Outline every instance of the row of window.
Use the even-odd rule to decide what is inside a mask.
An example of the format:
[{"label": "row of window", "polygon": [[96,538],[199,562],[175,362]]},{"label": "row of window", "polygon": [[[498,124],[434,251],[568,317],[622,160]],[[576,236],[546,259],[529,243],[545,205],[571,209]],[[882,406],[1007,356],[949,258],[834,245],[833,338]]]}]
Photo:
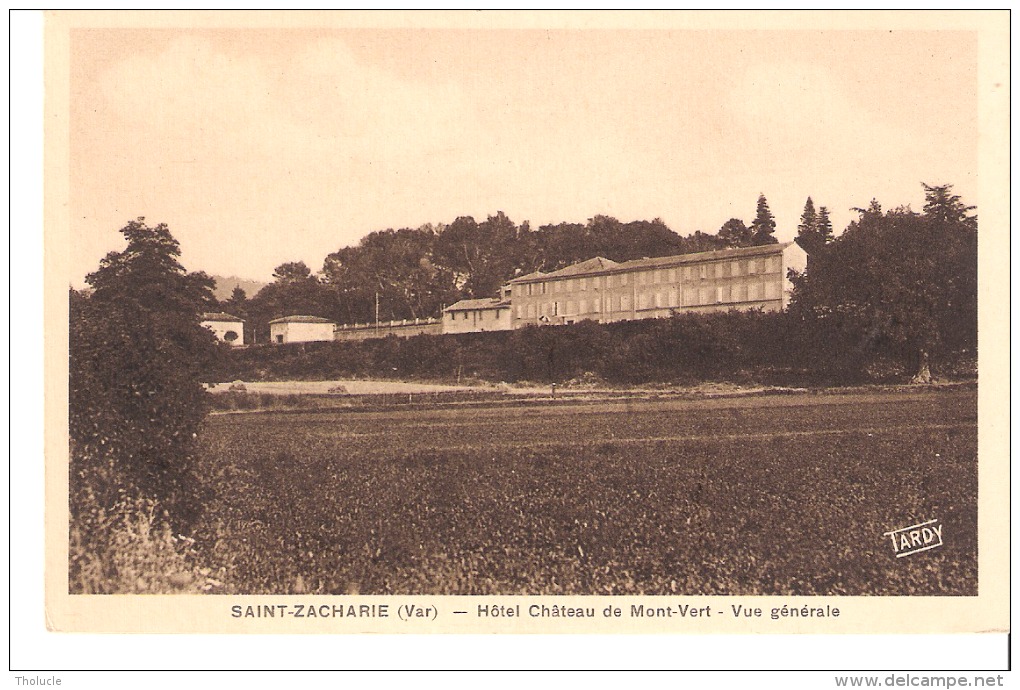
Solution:
[{"label": "row of window", "polygon": [[705,304],[716,303],[727,303],[780,299],[780,282],[770,281],[763,284],[759,283],[728,285],[717,286],[716,288],[698,288],[698,303]]},{"label": "row of window", "polygon": [[781,257],[777,256],[749,258],[671,268],[598,276],[564,279],[524,284],[513,288],[526,296],[574,292],[626,286],[633,280],[638,285],[655,284],[724,277],[735,277],[777,272],[781,270]]},{"label": "row of window", "polygon": [[[764,283],[759,283],[693,288],[681,292],[675,289],[639,293],[636,297],[636,310],[696,306],[779,299],[781,286],[777,280]],[[608,295],[600,298],[544,302],[516,306],[517,319],[530,319],[542,317],[569,316],[583,314],[599,314],[603,312],[628,311],[632,309],[631,295]]]},{"label": "row of window", "polygon": [[[449,319],[451,322],[457,320],[457,314],[462,314],[462,320],[466,320],[469,318],[469,314],[474,313],[476,320],[480,321],[484,320],[484,315],[486,310],[466,310],[462,311],[453,311],[449,312]],[[501,309],[495,311],[495,315],[491,318],[498,321],[499,319]]]}]

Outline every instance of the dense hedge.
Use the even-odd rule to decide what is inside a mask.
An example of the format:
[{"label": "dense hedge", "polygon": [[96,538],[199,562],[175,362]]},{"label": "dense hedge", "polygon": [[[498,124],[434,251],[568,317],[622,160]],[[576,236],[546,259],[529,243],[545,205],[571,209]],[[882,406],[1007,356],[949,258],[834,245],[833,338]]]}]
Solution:
[{"label": "dense hedge", "polygon": [[[477,379],[494,382],[562,382],[589,374],[616,384],[689,383],[708,380],[781,384],[824,384],[871,380],[895,380],[910,374],[877,343],[869,349],[864,363],[856,356],[849,367],[845,353],[860,350],[859,343],[830,341],[823,344],[803,333],[803,326],[788,313],[734,312],[710,314],[685,314],[663,319],[601,324],[588,321],[569,326],[525,328],[513,331],[435,336],[424,335],[403,339],[393,337],[357,342],[312,343],[257,347],[223,352],[214,366],[204,373],[207,381],[369,378],[409,378],[453,381]],[[951,369],[964,354],[943,362],[943,371]]]}]

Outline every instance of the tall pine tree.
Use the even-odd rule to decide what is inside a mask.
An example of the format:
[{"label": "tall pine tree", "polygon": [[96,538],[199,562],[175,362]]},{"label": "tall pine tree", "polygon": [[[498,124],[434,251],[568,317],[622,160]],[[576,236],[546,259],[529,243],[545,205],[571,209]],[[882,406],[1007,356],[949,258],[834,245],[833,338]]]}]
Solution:
[{"label": "tall pine tree", "polygon": [[806,201],[804,209],[801,216],[801,221],[798,227],[797,243],[809,254],[816,252],[819,243],[818,238],[818,219],[812,198],[809,196]]},{"label": "tall pine tree", "polygon": [[819,207],[816,223],[816,228],[820,243],[823,246],[827,244],[833,240],[833,229],[828,210],[826,206]]},{"label": "tall pine tree", "polygon": [[801,218],[801,222],[798,228],[800,236],[812,233],[817,230],[817,216],[812,198],[809,196],[806,201],[804,209]]},{"label": "tall pine tree", "polygon": [[754,246],[772,244],[779,242],[774,236],[776,225],[775,218],[770,210],[764,194],[760,194],[757,203],[756,217],[751,225],[752,235],[751,244]]},{"label": "tall pine tree", "polygon": [[798,228],[797,242],[809,255],[816,254],[832,239],[832,227],[828,209],[822,205],[816,212],[812,198],[808,196],[801,218],[801,222]]}]

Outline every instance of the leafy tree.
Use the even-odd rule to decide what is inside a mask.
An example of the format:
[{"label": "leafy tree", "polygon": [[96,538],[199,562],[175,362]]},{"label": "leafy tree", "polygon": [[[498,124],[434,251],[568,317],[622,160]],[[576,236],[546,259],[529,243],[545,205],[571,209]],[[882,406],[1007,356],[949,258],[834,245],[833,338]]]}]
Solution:
[{"label": "leafy tree", "polygon": [[462,216],[454,220],[436,239],[434,247],[434,257],[439,264],[452,272],[458,290],[466,289],[468,283],[483,262],[486,251],[480,244],[480,233],[477,222],[470,216]]},{"label": "leafy tree", "polygon": [[614,217],[599,214],[589,218],[585,226],[590,244],[595,253],[615,261],[625,260],[619,244],[620,238],[623,231],[623,224]]},{"label": "leafy tree", "polygon": [[433,255],[436,264],[453,273],[456,287],[465,296],[479,298],[495,296],[503,283],[512,277],[519,262],[522,246],[518,239],[528,231],[526,224],[520,228],[500,210],[480,224],[471,217],[459,217],[436,237]]},{"label": "leafy tree", "polygon": [[623,225],[616,256],[606,256],[615,260],[626,260],[678,254],[683,252],[683,239],[676,234],[660,218],[656,218],[651,221],[632,221]]},{"label": "leafy tree", "polygon": [[751,245],[755,246],[778,243],[774,234],[776,227],[776,223],[764,194],[760,194],[757,203],[756,216],[751,225],[752,236]]},{"label": "leafy tree", "polygon": [[71,443],[71,512],[73,521],[91,509],[110,510],[126,500],[146,498],[157,499],[175,523],[187,523],[197,512],[199,497],[191,471],[194,437],[206,409],[206,396],[197,373],[207,365],[217,346],[213,334],[199,324],[202,313],[215,306],[212,280],[203,273],[187,273],[178,261],[180,246],[163,223],[149,228],[140,217],[120,230],[128,242],[124,251],[107,254],[97,271],[86,277],[92,291],[70,294],[69,427]]},{"label": "leafy tree", "polygon": [[564,254],[551,254],[545,257],[544,270],[551,270],[596,256],[600,256],[620,262],[647,257],[665,256],[684,252],[684,239],[675,233],[659,218],[648,221],[641,220],[624,223],[613,217],[602,215],[596,215],[588,220],[571,251]]},{"label": "leafy tree", "polygon": [[[538,261],[534,262],[535,268],[547,271],[557,270],[571,264],[583,261],[603,251],[601,248],[593,246],[590,235],[585,225],[580,223],[561,223],[554,225],[546,225],[539,227],[537,234],[539,249]],[[521,271],[526,272],[527,267],[521,266]]]},{"label": "leafy tree", "polygon": [[914,381],[931,381],[930,361],[946,361],[962,352],[974,353],[977,343],[977,237],[975,217],[967,215],[972,208],[926,187],[928,202],[922,215],[901,208],[884,214],[876,201],[812,262],[807,274],[796,276],[791,311],[799,317],[818,350],[830,359],[844,361],[848,368],[860,368],[877,355],[896,357],[915,372]]},{"label": "leafy tree", "polygon": [[296,262],[287,262],[280,265],[274,270],[274,278],[280,283],[300,283],[309,280],[311,276],[311,272],[307,265],[302,261]]},{"label": "leafy tree", "polygon": [[723,242],[726,247],[745,247],[751,245],[753,237],[752,230],[746,226],[742,219],[731,218],[722,225],[718,233],[719,239]]},{"label": "leafy tree", "polygon": [[699,230],[688,236],[681,238],[681,245],[679,250],[671,253],[678,254],[696,253],[723,249],[728,246],[725,241],[718,236],[703,232]]},{"label": "leafy tree", "polygon": [[480,243],[484,250],[480,254],[481,261],[475,265],[474,270],[465,286],[465,290],[471,297],[480,298],[496,296],[501,286],[514,275],[514,268],[518,259],[518,241],[519,227],[500,210],[494,216],[490,216],[482,223],[478,225]]},{"label": "leafy tree", "polygon": [[344,323],[367,322],[374,319],[376,294],[379,298],[380,318],[385,320],[411,318],[429,318],[437,315],[444,304],[458,300],[453,273],[436,265],[432,258],[432,248],[437,233],[430,225],[415,229],[388,230],[369,234],[355,247],[343,248],[329,255],[324,262],[323,277],[326,287],[335,294],[337,311],[333,317]]}]

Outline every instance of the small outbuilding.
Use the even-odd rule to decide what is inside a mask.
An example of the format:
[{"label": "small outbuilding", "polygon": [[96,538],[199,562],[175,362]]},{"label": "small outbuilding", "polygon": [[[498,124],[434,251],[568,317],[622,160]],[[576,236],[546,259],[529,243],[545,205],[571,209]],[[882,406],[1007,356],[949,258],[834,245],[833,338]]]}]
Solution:
[{"label": "small outbuilding", "polygon": [[219,312],[217,313],[206,313],[202,315],[201,325],[211,330],[218,340],[225,342],[233,346],[241,346],[245,345],[244,336],[244,320],[226,313]]},{"label": "small outbuilding", "polygon": [[331,341],[334,339],[335,323],[327,319],[315,316],[301,315],[291,315],[270,321],[270,336],[272,344],[279,344],[305,342]]},{"label": "small outbuilding", "polygon": [[462,300],[444,309],[444,315],[442,321],[442,330],[443,334],[474,332],[508,330],[512,329],[511,312],[511,306],[509,300],[497,298],[488,299],[470,299]]}]

